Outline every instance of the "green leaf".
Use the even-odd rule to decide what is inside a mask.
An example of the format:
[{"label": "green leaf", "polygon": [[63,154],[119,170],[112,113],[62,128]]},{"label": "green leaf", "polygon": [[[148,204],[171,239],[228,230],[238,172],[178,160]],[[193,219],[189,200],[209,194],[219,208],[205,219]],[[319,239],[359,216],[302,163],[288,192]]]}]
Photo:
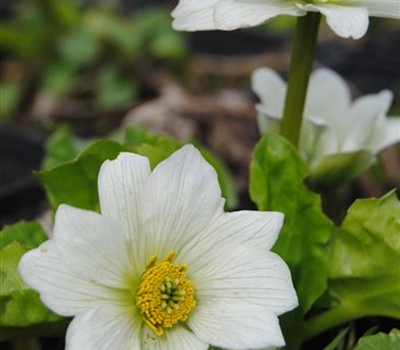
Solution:
[{"label": "green leaf", "polygon": [[[82,141],[74,138],[66,128],[59,129],[49,140],[46,146],[47,153],[43,167],[44,171],[38,174],[44,185],[51,206],[55,209],[62,203],[68,204],[82,208],[98,211],[97,178],[99,169],[104,160],[115,158],[119,152],[126,150],[140,154],[149,158],[152,168],[182,146],[180,142],[170,137],[150,134],[143,126],[136,126],[125,129],[122,133],[115,134],[111,137],[121,142],[125,141],[126,147],[112,140],[104,141],[98,141],[90,146],[75,159],[71,160],[82,146]],[[221,162],[220,162],[207,151],[198,146],[199,150],[207,161],[216,169],[220,183],[223,195],[227,200],[227,208],[233,208],[237,203],[237,195],[231,175]]]},{"label": "green leaf", "polygon": [[41,43],[37,43],[34,39],[37,39],[37,34],[35,30],[29,32],[27,28],[21,27],[17,21],[13,22],[3,23],[0,24],[0,48],[7,51],[12,53],[19,57],[24,58],[31,59],[36,57],[40,53],[41,47]]},{"label": "green leaf", "polygon": [[92,9],[86,12],[82,25],[94,36],[100,41],[106,43],[116,49],[119,59],[122,56],[127,59],[135,59],[140,52],[141,54],[141,47],[142,41],[137,35],[137,31],[133,22],[126,18],[114,13],[100,9]]},{"label": "green leaf", "polygon": [[85,30],[78,26],[61,38],[58,44],[58,51],[62,58],[62,61],[67,62],[72,66],[77,68],[86,65],[90,64],[94,62],[98,56],[100,51],[99,43]]},{"label": "green leaf", "polygon": [[116,108],[125,107],[135,102],[138,94],[138,87],[133,79],[128,79],[119,72],[116,67],[111,66],[107,66],[100,72],[98,84],[97,96],[96,96],[99,106],[103,108]]},{"label": "green leaf", "polygon": [[142,144],[156,145],[159,139],[165,136],[151,134],[143,124],[139,124],[137,125],[128,127],[123,130],[123,137],[122,142],[126,142],[127,148],[132,151],[135,151],[136,148]]},{"label": "green leaf", "polygon": [[170,32],[157,36],[150,44],[150,53],[155,57],[161,59],[165,59],[178,62],[183,60],[187,56],[188,52],[185,40],[181,33],[175,32]]},{"label": "green leaf", "polygon": [[95,142],[81,153],[76,159],[60,165],[52,169],[40,172],[38,175],[44,185],[50,204],[54,210],[62,203],[68,204],[77,207],[92,210],[98,210],[97,176],[101,165],[106,159],[115,159],[120,152],[126,150],[123,146],[113,141],[107,140],[101,140]]},{"label": "green leaf", "polygon": [[5,247],[14,241],[16,241],[24,246],[28,248],[33,248],[38,246],[48,238],[46,234],[40,224],[36,222],[25,222],[23,221],[16,224],[10,226],[6,226],[0,233],[0,249]]},{"label": "green leaf", "polygon": [[350,309],[353,317],[372,316],[386,316],[400,319],[400,203],[396,196],[395,190],[380,199],[368,199],[358,200],[351,206],[339,232],[334,241],[330,265],[329,294],[333,301],[333,308]]},{"label": "green leaf", "polygon": [[68,127],[60,127],[54,131],[47,141],[45,146],[46,154],[45,158],[42,165],[42,170],[47,170],[52,168],[63,163],[74,159],[84,148],[88,146],[88,142],[83,140],[79,139],[73,135]]},{"label": "green leaf", "polygon": [[62,96],[69,93],[72,89],[74,85],[75,75],[74,69],[68,64],[62,63],[57,63],[48,67],[44,74],[43,73],[42,89],[54,95],[58,96]]},{"label": "green leaf", "polygon": [[366,150],[356,151],[357,152],[330,155],[322,158],[314,169],[312,169],[306,181],[310,188],[321,190],[331,189],[347,182],[354,178],[366,170],[375,163],[376,157],[369,151]]},{"label": "green leaf", "polygon": [[287,263],[291,270],[294,283],[299,299],[299,308],[283,317],[283,324],[290,335],[287,340],[289,348],[295,348],[301,337],[303,316],[326,289],[328,269],[328,248],[327,244],[331,236],[332,224],[323,213],[319,196],[309,191],[303,184],[303,180],[308,172],[307,166],[290,144],[277,134],[266,134],[256,146],[250,170],[250,196],[260,210],[284,212],[285,216],[285,221],[277,242],[273,248]]},{"label": "green leaf", "polygon": [[1,278],[0,291],[0,340],[4,340],[19,333],[23,333],[23,328],[34,325],[58,323],[63,319],[59,316],[54,314],[43,305],[39,298],[38,293],[28,288],[21,279],[18,273],[18,263],[22,256],[28,249],[24,247],[17,242],[13,242],[0,250],[0,274]]},{"label": "green leaf", "polygon": [[397,329],[393,329],[389,334],[381,333],[374,335],[363,337],[359,340],[355,349],[353,350],[396,350],[400,349],[400,331]]}]

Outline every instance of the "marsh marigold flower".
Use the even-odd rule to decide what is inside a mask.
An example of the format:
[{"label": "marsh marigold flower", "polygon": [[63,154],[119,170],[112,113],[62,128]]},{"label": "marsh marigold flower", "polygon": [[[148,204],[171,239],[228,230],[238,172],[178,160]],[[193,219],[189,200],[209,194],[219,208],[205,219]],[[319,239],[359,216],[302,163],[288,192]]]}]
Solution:
[{"label": "marsh marigold flower", "polygon": [[160,164],[151,172],[148,158],[130,153],[121,153],[114,161],[107,161],[102,165],[98,179],[100,214],[61,204],[56,213],[53,237],[38,248],[30,251],[22,257],[19,268],[24,281],[39,292],[43,303],[60,315],[74,317],[67,331],[66,350],[206,350],[211,345],[233,349],[266,348],[283,346],[284,342],[277,316],[296,307],[297,299],[288,268],[281,258],[270,251],[282,226],[283,214],[274,212],[242,211],[225,214],[216,172],[191,145],[182,148]]},{"label": "marsh marigold flower", "polygon": [[240,28],[256,26],[274,17],[281,15],[303,16],[309,12],[319,12],[325,16],[328,24],[335,33],[343,38],[352,37],[356,39],[360,38],[366,33],[369,23],[369,16],[382,17],[400,19],[400,0],[394,0],[180,0],[179,4],[172,13],[174,20],[173,25],[175,29],[188,31],[207,30],[232,30]]}]

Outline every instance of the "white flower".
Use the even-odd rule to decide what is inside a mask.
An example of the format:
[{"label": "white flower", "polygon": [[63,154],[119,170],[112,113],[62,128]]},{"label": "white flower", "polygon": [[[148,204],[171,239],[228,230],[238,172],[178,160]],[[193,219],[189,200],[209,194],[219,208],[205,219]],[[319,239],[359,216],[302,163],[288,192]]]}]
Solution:
[{"label": "white flower", "polygon": [[[392,100],[392,92],[385,90],[375,94],[367,95],[359,98],[352,104],[350,91],[345,81],[333,71],[322,67],[311,74],[304,113],[304,118],[300,139],[300,151],[303,155],[312,165],[316,165],[321,158],[329,154],[348,153],[363,150],[367,150],[375,154],[390,145],[400,141],[400,118],[385,118]],[[260,97],[260,102],[257,106],[259,127],[262,132],[269,130],[277,130],[283,113],[283,108],[286,91],[286,85],[279,75],[269,68],[259,68],[252,73],[252,90]]]},{"label": "white flower", "polygon": [[57,210],[53,238],[23,256],[19,267],[22,278],[30,286],[39,291],[42,301],[51,309],[60,315],[75,316],[67,331],[66,350],[206,350],[211,345],[235,349],[241,349],[282,346],[284,342],[277,316],[297,306],[297,297],[292,285],[290,273],[284,261],[269,250],[276,240],[283,221],[282,213],[243,211],[225,214],[216,173],[193,146],[185,146],[159,165],[151,172],[148,159],[132,153],[121,153],[117,159],[103,163],[99,174],[98,183],[101,214],[64,205]]},{"label": "white flower", "polygon": [[329,25],[336,34],[342,37],[352,37],[356,39],[360,38],[366,33],[369,22],[369,16],[392,18],[400,19],[400,0],[180,0],[179,4],[171,14],[174,18],[173,27],[178,30],[194,31],[199,30],[233,30],[239,28],[256,26],[274,17],[281,15],[304,16],[308,11],[319,12],[325,16]]}]

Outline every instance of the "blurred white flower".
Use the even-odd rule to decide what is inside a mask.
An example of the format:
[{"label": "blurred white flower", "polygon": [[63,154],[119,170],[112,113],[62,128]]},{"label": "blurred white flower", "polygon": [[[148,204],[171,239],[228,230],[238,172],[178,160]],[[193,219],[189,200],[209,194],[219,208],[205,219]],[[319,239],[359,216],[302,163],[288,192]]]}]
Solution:
[{"label": "blurred white flower", "polygon": [[105,161],[101,168],[98,181],[101,214],[64,205],[57,210],[53,238],[23,256],[19,268],[24,281],[39,292],[42,300],[50,309],[63,316],[75,316],[67,331],[66,350],[206,350],[211,345],[233,349],[283,347],[284,342],[277,316],[297,306],[297,298],[291,280],[289,269],[280,257],[269,251],[277,237],[283,221],[282,213],[243,211],[225,214],[216,173],[193,146],[185,146],[159,165],[151,172],[148,159],[132,153],[121,153],[115,161]]},{"label": "blurred white flower", "polygon": [[179,4],[172,13],[174,19],[173,27],[178,30],[194,31],[201,30],[233,30],[239,28],[256,26],[274,17],[281,15],[303,16],[308,12],[319,12],[325,16],[328,24],[336,34],[342,37],[352,37],[356,39],[360,38],[366,33],[369,22],[369,16],[392,18],[400,19],[400,0],[180,0]]},{"label": "blurred white flower", "polygon": [[[349,153],[361,150],[367,150],[374,154],[380,152],[383,148],[400,141],[400,118],[387,118],[387,113],[392,101],[392,92],[385,90],[375,94],[367,95],[359,98],[352,103],[349,87],[343,79],[335,72],[325,68],[315,70],[311,75],[304,113],[304,118],[300,138],[300,152],[313,167],[325,156],[340,153]],[[259,68],[252,73],[252,88],[260,99],[260,103],[256,107],[258,111],[258,122],[261,133],[268,130],[276,131],[279,127],[279,123],[283,113],[284,100],[286,92],[286,84],[279,75],[269,68]]]}]

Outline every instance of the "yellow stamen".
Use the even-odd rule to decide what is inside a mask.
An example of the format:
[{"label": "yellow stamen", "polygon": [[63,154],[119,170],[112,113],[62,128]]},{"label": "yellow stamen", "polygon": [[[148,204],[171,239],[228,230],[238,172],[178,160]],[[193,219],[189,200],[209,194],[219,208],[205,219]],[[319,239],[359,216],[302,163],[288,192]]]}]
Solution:
[{"label": "yellow stamen", "polygon": [[186,273],[188,267],[184,265],[173,265],[176,256],[176,252],[172,252],[167,255],[164,261],[157,263],[157,256],[152,256],[149,261],[146,271],[142,274],[139,288],[136,297],[136,305],[144,318],[144,322],[159,336],[163,335],[165,328],[170,328],[179,321],[187,321],[189,314],[196,304],[194,297],[194,289],[191,281],[187,278]]}]

